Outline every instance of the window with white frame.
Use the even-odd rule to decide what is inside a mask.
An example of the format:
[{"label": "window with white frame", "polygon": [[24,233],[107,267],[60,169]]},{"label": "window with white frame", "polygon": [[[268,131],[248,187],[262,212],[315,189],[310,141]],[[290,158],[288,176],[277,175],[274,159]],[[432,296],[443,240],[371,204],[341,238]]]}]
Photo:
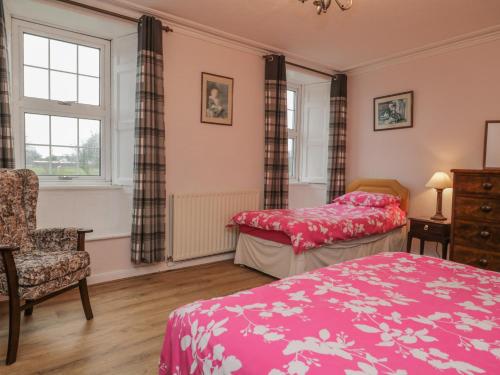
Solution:
[{"label": "window with white frame", "polygon": [[288,153],[289,175],[290,180],[296,180],[298,175],[297,170],[298,162],[297,164],[298,152],[298,128],[297,130],[298,122],[298,94],[299,90],[298,86],[288,85],[287,92],[287,115],[288,137]]},{"label": "window with white frame", "polygon": [[17,128],[17,165],[34,170],[42,181],[85,181],[102,182],[109,181],[109,54],[110,42],[102,39],[19,20],[14,20],[12,37],[13,57],[14,117]]},{"label": "window with white frame", "polygon": [[330,82],[323,82],[302,84],[289,82],[287,89],[288,150],[289,162],[289,177],[291,183],[326,183],[328,151],[329,103]]}]

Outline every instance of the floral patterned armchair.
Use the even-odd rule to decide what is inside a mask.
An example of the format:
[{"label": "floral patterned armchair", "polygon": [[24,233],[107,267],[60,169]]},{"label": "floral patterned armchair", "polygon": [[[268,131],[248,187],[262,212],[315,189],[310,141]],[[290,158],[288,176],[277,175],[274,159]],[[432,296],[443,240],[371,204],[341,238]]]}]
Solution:
[{"label": "floral patterned armchair", "polygon": [[45,300],[75,287],[79,287],[82,302],[87,321],[93,318],[87,287],[86,277],[90,275],[90,255],[84,251],[85,234],[92,231],[73,228],[43,229],[36,229],[36,210],[38,194],[38,178],[33,171],[24,169],[16,170],[0,169],[0,295],[9,296],[9,339],[6,363],[11,365],[16,360],[20,326],[20,314],[24,309],[25,315],[32,315],[33,306]]}]

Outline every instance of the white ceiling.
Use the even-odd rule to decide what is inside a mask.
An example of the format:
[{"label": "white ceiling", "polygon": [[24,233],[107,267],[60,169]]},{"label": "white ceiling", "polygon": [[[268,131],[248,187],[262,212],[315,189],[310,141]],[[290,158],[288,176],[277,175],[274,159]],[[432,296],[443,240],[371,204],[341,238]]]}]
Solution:
[{"label": "white ceiling", "polygon": [[335,69],[344,70],[390,56],[425,47],[472,33],[483,32],[487,29],[500,30],[500,0],[354,0],[351,10],[343,12],[333,3],[328,13],[320,16],[316,15],[311,0],[303,4],[296,0],[136,0],[132,2],[137,6],[143,6],[189,20],[232,34],[274,47],[280,50]]}]

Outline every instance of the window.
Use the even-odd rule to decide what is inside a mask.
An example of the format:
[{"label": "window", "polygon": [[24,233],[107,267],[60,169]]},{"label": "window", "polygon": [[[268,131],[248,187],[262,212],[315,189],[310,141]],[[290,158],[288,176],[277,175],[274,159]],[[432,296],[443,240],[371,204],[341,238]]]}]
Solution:
[{"label": "window", "polygon": [[289,178],[292,183],[326,183],[328,151],[329,114],[330,108],[329,99],[330,82],[312,83],[288,83],[287,94],[288,147],[289,165]]},{"label": "window", "polygon": [[13,21],[13,66],[15,122],[18,126],[17,133],[17,155],[18,165],[34,170],[42,181],[85,182],[109,182],[109,112],[108,108],[109,84],[109,41],[71,32],[18,20]]},{"label": "window", "polygon": [[288,136],[288,156],[289,172],[289,176],[291,180],[297,180],[298,173],[297,169],[298,165],[297,161],[298,155],[298,94],[299,88],[294,86],[288,86],[287,93],[287,114]]}]

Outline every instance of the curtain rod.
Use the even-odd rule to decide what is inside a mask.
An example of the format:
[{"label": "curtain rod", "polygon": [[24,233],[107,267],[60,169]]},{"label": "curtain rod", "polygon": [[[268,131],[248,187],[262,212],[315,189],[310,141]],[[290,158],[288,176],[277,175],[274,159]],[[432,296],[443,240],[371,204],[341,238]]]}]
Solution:
[{"label": "curtain rod", "polygon": [[313,72],[323,75],[333,78],[335,78],[335,75],[334,75],[317,70],[309,67],[298,64],[297,64],[290,62],[286,62],[287,65],[290,65]]},{"label": "curtain rod", "polygon": [[[331,74],[314,69],[309,67],[294,63],[286,61],[284,62],[288,65],[289,65],[297,67],[313,72],[323,75],[333,78],[336,78],[336,76]],[[267,59],[271,59],[272,62],[272,55],[264,55],[263,58]]]},{"label": "curtain rod", "polygon": [[[139,22],[139,20],[133,17],[128,16],[114,12],[103,9],[71,0],[55,0],[66,4],[67,4],[80,7],[85,9],[104,14],[114,17],[137,23]],[[166,32],[171,32],[174,30],[168,26],[162,26],[162,30]]]}]

